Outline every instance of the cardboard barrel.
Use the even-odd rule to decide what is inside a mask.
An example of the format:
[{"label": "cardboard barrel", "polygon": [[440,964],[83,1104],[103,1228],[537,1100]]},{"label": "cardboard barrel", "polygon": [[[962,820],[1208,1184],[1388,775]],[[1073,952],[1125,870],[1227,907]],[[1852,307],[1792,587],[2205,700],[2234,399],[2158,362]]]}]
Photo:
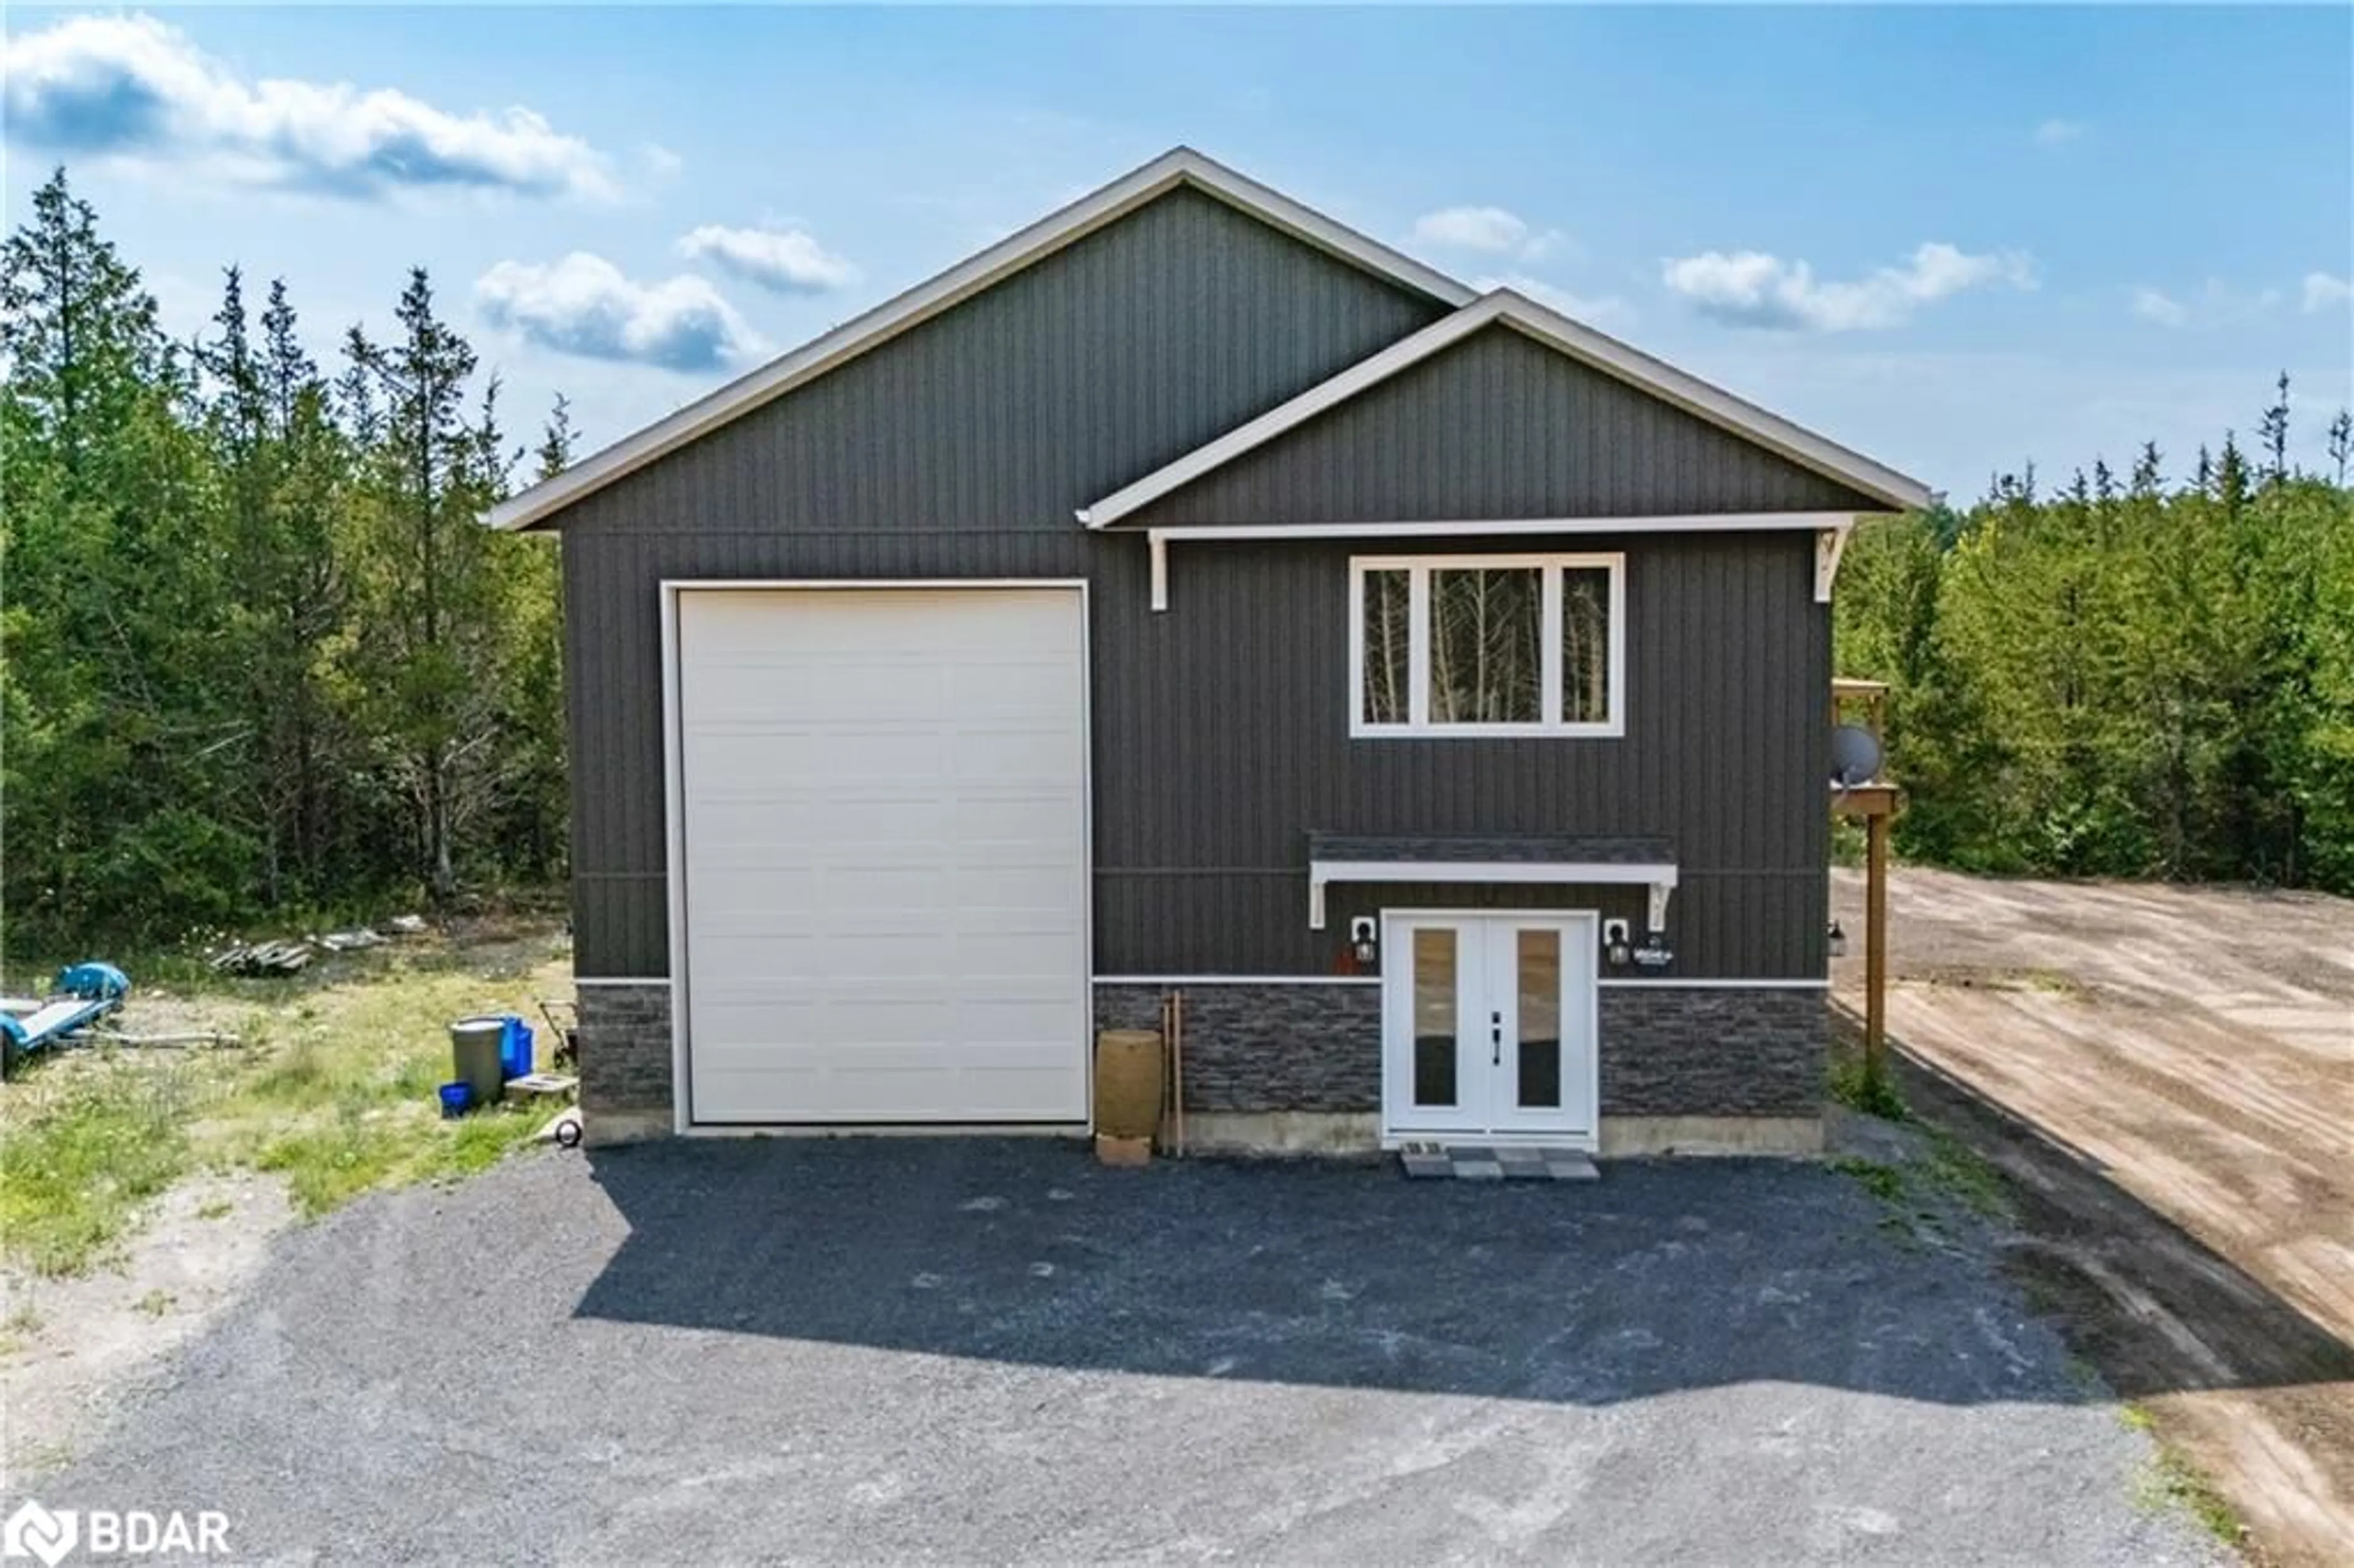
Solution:
[{"label": "cardboard barrel", "polygon": [[1095,1080],[1095,1128],[1098,1136],[1148,1139],[1155,1136],[1161,1117],[1163,1095],[1162,1037],[1156,1030],[1106,1030],[1099,1033],[1097,1044]]}]

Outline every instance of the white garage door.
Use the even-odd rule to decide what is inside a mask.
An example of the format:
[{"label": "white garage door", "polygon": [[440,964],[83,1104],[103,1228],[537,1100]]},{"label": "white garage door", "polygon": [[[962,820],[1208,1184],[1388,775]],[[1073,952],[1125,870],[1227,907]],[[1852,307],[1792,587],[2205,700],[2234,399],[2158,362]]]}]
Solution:
[{"label": "white garage door", "polygon": [[690,1120],[700,1124],[1084,1121],[1087,1118],[1088,877],[1084,598],[1076,587],[677,590],[676,672]]}]

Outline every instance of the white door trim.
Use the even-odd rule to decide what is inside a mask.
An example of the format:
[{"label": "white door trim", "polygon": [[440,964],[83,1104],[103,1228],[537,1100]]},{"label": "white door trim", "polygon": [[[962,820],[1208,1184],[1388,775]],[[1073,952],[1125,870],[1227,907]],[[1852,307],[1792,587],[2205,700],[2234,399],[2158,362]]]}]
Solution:
[{"label": "white door trim", "polygon": [[[1380,912],[1383,960],[1381,1144],[1385,1150],[1447,1136],[1482,1144],[1536,1144],[1597,1151],[1601,1116],[1599,1063],[1602,1048],[1599,1009],[1599,910],[1568,907],[1508,909],[1504,908],[1384,908]],[[1587,1046],[1585,1086],[1588,1125],[1584,1130],[1399,1129],[1392,1097],[1397,1044],[1392,1034],[1396,988],[1405,988],[1410,1013],[1412,978],[1410,945],[1394,939],[1405,926],[1420,921],[1505,927],[1522,922],[1564,927],[1564,984],[1570,963],[1570,943],[1583,940],[1586,955],[1584,1010]],[[1564,1022],[1570,1008],[1582,1005],[1575,999],[1564,999]],[[1458,986],[1466,970],[1458,950]]]},{"label": "white door trim", "polygon": [[[1079,594],[1081,644],[1082,858],[1085,949],[1080,973],[1081,1014],[1088,1033],[1077,1044],[1084,1063],[1087,1119],[1072,1124],[1023,1124],[1034,1131],[1092,1131],[1094,871],[1093,861],[1092,617],[1089,582],[1086,577],[847,579],[849,578],[663,578],[659,584],[664,771],[664,831],[672,1001],[671,1012],[673,1131],[680,1135],[716,1130],[755,1132],[760,1128],[699,1126],[693,1120],[690,1027],[692,980],[688,960],[678,621],[680,596],[695,590],[794,592],[818,590],[1065,589]],[[947,1133],[975,1130],[962,1124],[924,1124],[920,1130]],[[892,1124],[860,1124],[847,1130],[862,1133],[892,1130]]]}]

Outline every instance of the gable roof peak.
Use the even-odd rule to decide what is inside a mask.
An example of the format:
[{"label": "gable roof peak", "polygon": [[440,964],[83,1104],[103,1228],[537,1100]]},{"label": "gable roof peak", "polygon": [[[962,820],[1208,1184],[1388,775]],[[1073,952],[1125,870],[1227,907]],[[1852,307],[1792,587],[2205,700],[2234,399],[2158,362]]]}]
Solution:
[{"label": "gable roof peak", "polygon": [[1919,482],[1506,287],[1499,287],[1266,412],[1076,512],[1077,520],[1089,528],[1105,528],[1195,480],[1493,325],[1506,324],[1545,346],[1895,509],[1925,508],[1935,497]]},{"label": "gable roof peak", "polygon": [[1478,296],[1469,287],[1245,175],[1182,143],[970,258],[720,387],[493,508],[482,521],[501,530],[527,528],[670,452],[828,372],[1140,208],[1182,183],[1208,194],[1267,226],[1384,280],[1450,307],[1463,307]]}]

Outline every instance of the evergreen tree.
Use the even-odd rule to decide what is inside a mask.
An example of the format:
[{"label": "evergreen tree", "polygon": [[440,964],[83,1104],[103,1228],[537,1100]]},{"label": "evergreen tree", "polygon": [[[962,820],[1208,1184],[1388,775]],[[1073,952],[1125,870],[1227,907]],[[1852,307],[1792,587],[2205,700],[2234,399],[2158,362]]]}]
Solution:
[{"label": "evergreen tree", "polygon": [[354,686],[362,693],[386,763],[410,803],[419,874],[437,900],[457,890],[461,835],[496,800],[501,759],[496,753],[501,593],[489,562],[495,547],[477,521],[502,489],[493,379],[470,414],[469,399],[479,362],[473,349],[436,312],[429,277],[415,268],[397,308],[398,339],[379,345],[355,326],[345,350],[371,410],[367,427],[377,439],[363,453],[354,507],[358,623],[352,650]]}]

